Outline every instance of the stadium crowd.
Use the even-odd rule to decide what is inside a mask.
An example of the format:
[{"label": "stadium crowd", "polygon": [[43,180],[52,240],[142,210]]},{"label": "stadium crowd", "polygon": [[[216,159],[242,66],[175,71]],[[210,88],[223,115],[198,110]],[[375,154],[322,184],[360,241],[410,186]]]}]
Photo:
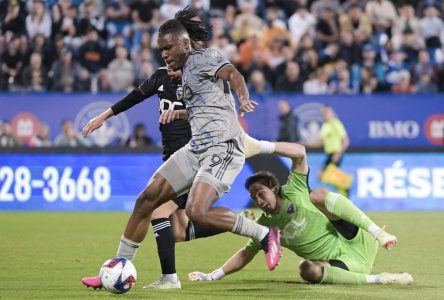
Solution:
[{"label": "stadium crowd", "polygon": [[363,0],[287,0],[96,0],[32,0],[26,1],[9,0],[0,2],[1,33],[0,37],[1,91],[89,91],[93,93],[100,91],[126,92],[152,74],[163,62],[157,49],[157,30],[164,20],[174,17],[175,12],[187,5],[199,7],[205,23],[212,26],[210,46],[218,49],[243,72],[251,92],[264,99],[271,92],[296,92],[308,94],[349,94],[388,91],[396,93],[432,93],[444,91],[444,24],[441,18],[442,6],[440,0],[407,1]]}]

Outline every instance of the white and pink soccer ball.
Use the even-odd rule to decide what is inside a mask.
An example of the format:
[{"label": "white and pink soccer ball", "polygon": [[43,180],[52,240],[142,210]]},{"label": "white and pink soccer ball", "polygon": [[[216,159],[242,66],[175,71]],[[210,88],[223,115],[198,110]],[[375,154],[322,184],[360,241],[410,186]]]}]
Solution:
[{"label": "white and pink soccer ball", "polygon": [[137,272],[132,262],[124,258],[120,257],[116,257],[107,260],[102,266],[100,270],[99,275],[103,287],[108,291],[112,293],[119,294],[125,293],[129,291],[135,284],[137,279]]}]

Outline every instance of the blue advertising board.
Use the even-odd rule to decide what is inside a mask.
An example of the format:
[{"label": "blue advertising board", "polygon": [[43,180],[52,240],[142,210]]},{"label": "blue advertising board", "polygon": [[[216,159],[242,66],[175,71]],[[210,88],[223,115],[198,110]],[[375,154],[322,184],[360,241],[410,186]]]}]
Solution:
[{"label": "blue advertising board", "polygon": [[[361,95],[351,96],[347,95],[311,96],[288,94],[272,94],[266,100],[261,102],[254,112],[246,115],[243,123],[251,135],[257,138],[268,140],[274,140],[278,137],[279,121],[278,100],[283,99],[289,101],[294,113],[299,118],[298,127],[303,141],[310,141],[319,137],[319,130],[322,120],[320,109],[324,103],[331,105],[346,127],[350,138],[351,146],[360,147],[423,147],[444,146],[444,103],[442,95],[391,95],[387,94],[366,96]],[[16,133],[24,143],[34,134],[38,123],[45,123],[50,126],[52,139],[61,131],[61,122],[67,119],[72,121],[79,132],[89,119],[100,113],[119,100],[124,94],[62,94],[56,93],[28,94],[0,94],[0,120],[11,120]],[[161,141],[158,128],[159,104],[157,97],[152,97],[126,112],[108,120],[105,125],[91,136],[91,141],[98,146],[114,145],[126,140],[136,123],[141,122],[147,126],[148,134],[157,142]]]},{"label": "blue advertising board", "polygon": [[[138,193],[143,190],[150,177],[162,162],[161,154],[102,154],[0,154],[0,211],[19,210],[82,211],[131,211]],[[440,153],[347,153],[343,162],[343,170],[353,175],[353,182],[350,197],[353,202],[364,210],[444,210],[444,154]],[[233,184],[231,190],[220,199],[216,204],[236,210],[242,210],[250,204],[248,192],[243,187],[246,178],[254,173],[254,167],[247,163]],[[324,185],[318,181],[317,175],[325,158],[323,154],[313,153],[308,156],[310,167],[310,185],[313,188]],[[289,159],[282,159],[283,164],[290,168]]]}]

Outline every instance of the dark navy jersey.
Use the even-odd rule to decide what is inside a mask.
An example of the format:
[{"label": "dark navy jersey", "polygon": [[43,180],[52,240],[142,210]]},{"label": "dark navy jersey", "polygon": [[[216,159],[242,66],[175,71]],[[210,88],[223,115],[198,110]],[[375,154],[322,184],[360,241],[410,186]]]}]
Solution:
[{"label": "dark navy jersey", "polygon": [[[140,86],[133,91],[137,98],[127,97],[122,100],[110,108],[117,114],[154,95],[157,94],[159,99],[159,113],[168,110],[180,110],[185,109],[185,105],[183,101],[183,93],[181,80],[177,81],[172,79],[168,76],[166,67],[163,67],[156,70],[154,74],[143,82]],[[187,144],[191,137],[191,129],[189,121],[180,119],[167,124],[160,124],[159,128],[161,132],[164,160],[168,159],[173,153]]]}]

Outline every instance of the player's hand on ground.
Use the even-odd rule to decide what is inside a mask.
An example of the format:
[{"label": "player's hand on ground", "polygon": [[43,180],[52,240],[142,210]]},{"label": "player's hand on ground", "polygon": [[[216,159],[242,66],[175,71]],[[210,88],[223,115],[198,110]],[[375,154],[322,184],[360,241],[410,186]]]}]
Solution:
[{"label": "player's hand on ground", "polygon": [[99,117],[94,117],[96,118],[91,119],[85,126],[82,131],[82,136],[86,138],[86,137],[94,131],[102,126],[105,121],[104,119]]},{"label": "player's hand on ground", "polygon": [[169,110],[162,112],[162,113],[159,118],[159,123],[163,124],[167,124],[172,122],[181,118],[181,111],[177,110]]},{"label": "player's hand on ground", "polygon": [[196,271],[188,274],[188,280],[193,281],[211,281],[213,280],[210,275],[202,272]]},{"label": "player's hand on ground", "polygon": [[240,100],[239,102],[240,116],[243,117],[244,113],[251,112],[253,112],[258,103],[254,101],[249,99],[244,99],[246,100]]}]

